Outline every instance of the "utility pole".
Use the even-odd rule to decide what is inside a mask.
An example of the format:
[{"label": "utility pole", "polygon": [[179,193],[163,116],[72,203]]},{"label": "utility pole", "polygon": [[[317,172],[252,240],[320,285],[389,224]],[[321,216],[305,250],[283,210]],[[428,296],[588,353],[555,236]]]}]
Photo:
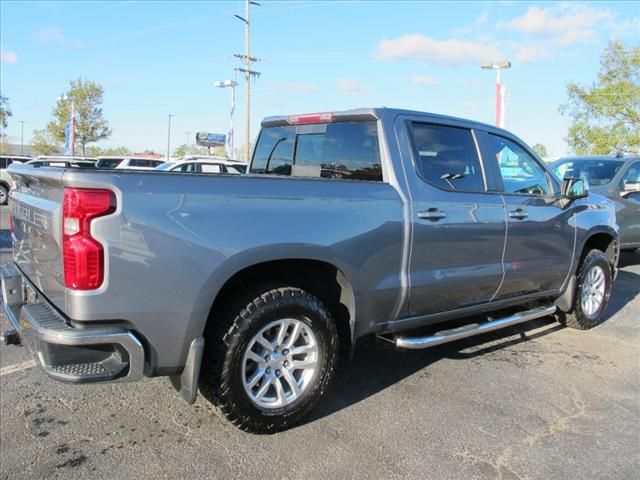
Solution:
[{"label": "utility pole", "polygon": [[251,70],[251,64],[259,59],[250,56],[250,5],[261,6],[257,1],[245,0],[245,18],[235,14],[235,17],[239,19],[245,23],[245,54],[234,54],[234,56],[242,60],[245,66],[244,68],[237,68],[234,70],[244,73],[245,79],[245,155],[245,161],[249,163],[250,147],[250,82],[252,76],[260,77],[260,72]]},{"label": "utility pole", "polygon": [[188,147],[190,139],[191,137],[191,133],[193,132],[185,132],[186,138],[186,143]]},{"label": "utility pole", "polygon": [[21,125],[21,155],[24,155],[24,125],[25,121],[20,121]]},{"label": "utility pole", "polygon": [[168,125],[167,144],[167,154],[166,161],[169,162],[170,160],[170,144],[171,124],[171,119],[174,115],[170,114],[168,116]]}]

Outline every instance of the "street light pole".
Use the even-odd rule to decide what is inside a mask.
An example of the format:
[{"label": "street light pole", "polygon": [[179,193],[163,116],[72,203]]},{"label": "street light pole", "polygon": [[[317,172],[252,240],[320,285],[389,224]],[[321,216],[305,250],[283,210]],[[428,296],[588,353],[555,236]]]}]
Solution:
[{"label": "street light pole", "polygon": [[235,100],[235,90],[238,85],[238,83],[232,80],[225,80],[223,81],[218,81],[214,82],[214,86],[219,88],[223,88],[227,87],[231,89],[231,99],[230,122],[229,144],[230,150],[230,158],[235,158],[235,143],[234,122]]},{"label": "street light pole", "polygon": [[168,125],[167,144],[167,154],[166,161],[169,162],[170,160],[170,144],[171,124],[171,119],[173,116],[173,114],[168,114]]},{"label": "street light pole", "polygon": [[21,124],[21,155],[24,155],[24,124],[25,122],[21,120],[20,122]]},{"label": "street light pole", "polygon": [[501,62],[493,62],[480,65],[482,69],[491,69],[496,70],[496,126],[503,129],[505,126],[505,118],[506,114],[505,101],[506,89],[501,82],[501,70],[511,68],[511,61],[503,61]]}]

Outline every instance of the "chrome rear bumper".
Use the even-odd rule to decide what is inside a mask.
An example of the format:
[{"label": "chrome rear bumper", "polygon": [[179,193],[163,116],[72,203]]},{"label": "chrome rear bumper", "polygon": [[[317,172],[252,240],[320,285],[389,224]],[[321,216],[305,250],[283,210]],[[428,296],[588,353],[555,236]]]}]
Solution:
[{"label": "chrome rear bumper", "polygon": [[15,264],[7,264],[0,269],[1,290],[4,301],[3,310],[8,320],[3,328],[3,338],[16,340],[16,333],[33,354],[40,365],[49,376],[60,381],[76,383],[115,381],[136,381],[144,375],[144,347],[131,331],[118,327],[96,327],[78,328],[71,325],[26,278]]}]

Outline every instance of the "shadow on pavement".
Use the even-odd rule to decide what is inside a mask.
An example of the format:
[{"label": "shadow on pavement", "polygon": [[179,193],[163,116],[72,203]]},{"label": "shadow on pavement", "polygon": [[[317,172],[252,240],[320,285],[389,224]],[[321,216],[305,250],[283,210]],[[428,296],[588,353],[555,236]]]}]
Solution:
[{"label": "shadow on pavement", "polygon": [[[393,385],[423,369],[445,358],[465,360],[500,350],[533,339],[548,335],[564,328],[551,317],[547,317],[505,329],[422,350],[404,350],[396,349],[390,344],[379,342],[368,338],[359,343],[353,361],[343,359],[337,372],[331,391],[314,411],[305,423],[309,423],[358,403]],[[463,352],[469,348],[492,342],[488,346],[469,352]],[[518,338],[510,338],[498,344],[492,343],[518,334]],[[545,328],[528,336],[527,331]]]},{"label": "shadow on pavement", "polygon": [[[485,355],[537,338],[551,334],[565,328],[549,316],[501,330],[422,350],[399,350],[389,344],[365,338],[357,347],[354,359],[350,361],[343,359],[337,372],[331,391],[314,411],[305,423],[309,423],[363,401],[423,369],[445,358],[461,360],[466,360]],[[640,274],[626,270],[619,273],[605,318],[605,322],[640,294]],[[640,264],[640,250],[638,253],[625,252],[621,254],[620,268]],[[464,351],[473,347],[472,351]],[[526,333],[535,330],[532,334]]]}]

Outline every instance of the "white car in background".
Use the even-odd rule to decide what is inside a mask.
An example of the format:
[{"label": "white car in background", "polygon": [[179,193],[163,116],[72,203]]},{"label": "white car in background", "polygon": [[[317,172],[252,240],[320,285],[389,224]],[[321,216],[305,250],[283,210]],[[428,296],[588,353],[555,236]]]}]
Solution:
[{"label": "white car in background", "polygon": [[27,164],[38,166],[49,166],[67,168],[95,168],[96,164],[96,159],[91,157],[52,155],[54,156],[38,156],[34,159],[27,161]]},{"label": "white car in background", "polygon": [[115,156],[111,157],[99,157],[95,166],[99,169],[118,169],[141,170],[152,170],[163,164],[163,160],[155,158],[136,157],[128,156],[118,157]]},{"label": "white car in background", "polygon": [[194,173],[215,173],[242,174],[246,172],[246,163],[221,157],[195,156],[190,157],[185,157],[177,162],[167,162],[159,166],[156,170],[171,172]]}]

